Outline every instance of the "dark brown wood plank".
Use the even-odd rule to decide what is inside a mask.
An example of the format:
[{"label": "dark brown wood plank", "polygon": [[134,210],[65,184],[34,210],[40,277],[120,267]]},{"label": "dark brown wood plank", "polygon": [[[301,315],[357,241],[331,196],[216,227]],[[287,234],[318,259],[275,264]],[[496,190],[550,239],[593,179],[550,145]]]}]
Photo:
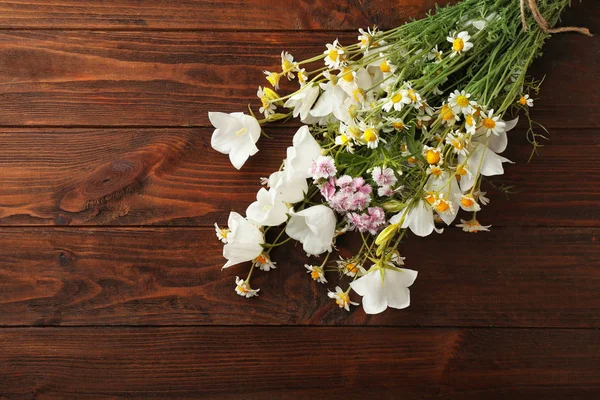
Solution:
[{"label": "dark brown wood plank", "polygon": [[22,0],[18,1],[3,1],[0,7],[0,29],[55,28],[84,29],[122,28],[139,30],[154,29],[194,29],[211,30],[220,29],[243,30],[266,30],[355,29],[359,27],[376,25],[384,27],[392,27],[410,18],[420,18],[436,4],[448,4],[449,0],[403,0],[400,4],[383,0],[336,2],[322,0],[306,2],[292,2],[265,0],[180,0],[176,1],[148,0],[141,2],[133,0],[110,0],[101,2],[90,0]]},{"label": "dark brown wood plank", "polygon": [[[266,83],[262,70],[275,68],[280,64],[279,53],[285,48],[301,59],[321,53],[325,43],[339,37],[342,42],[354,42],[357,34],[337,31],[327,32],[268,33],[238,32],[162,32],[42,31],[0,31],[0,101],[3,105],[0,122],[4,126],[32,125],[129,126],[208,126],[207,111],[244,111],[248,102],[257,105],[256,88]],[[598,82],[600,39],[573,35],[558,35],[548,42],[543,58],[537,61],[534,76],[547,75],[541,96],[533,111],[533,118],[549,127],[599,127],[600,123]]]},{"label": "dark brown wood plank", "polygon": [[[209,148],[211,129],[30,129],[0,129],[0,225],[179,225],[211,226],[216,221],[225,222],[231,209],[242,213],[254,199],[260,186],[259,179],[278,169],[295,129],[278,127],[268,130],[274,139],[261,139],[258,146],[262,149],[239,172],[231,166],[227,156],[222,155]],[[526,226],[600,226],[599,201],[600,173],[596,158],[600,140],[597,129],[587,130],[557,130],[531,163],[526,163],[532,148],[527,142],[523,130],[512,131],[507,156],[517,164],[506,166],[506,175],[493,181],[497,184],[512,184],[516,193],[507,200],[503,193],[490,192],[491,205],[485,209],[480,218],[495,225]]]},{"label": "dark brown wood plank", "polygon": [[[331,275],[332,282],[328,285],[315,284],[302,266],[308,261],[300,248],[290,246],[274,251],[273,256],[280,268],[268,273],[257,271],[253,277],[253,286],[262,289],[258,298],[246,299],[234,294],[235,275],[246,276],[248,265],[239,265],[223,271],[222,248],[211,229],[188,228],[120,229],[75,229],[3,228],[0,233],[0,325],[228,325],[265,324],[442,326],[600,327],[600,299],[597,290],[600,280],[598,229],[499,228],[490,233],[467,234],[454,227],[441,235],[424,238],[410,237],[400,249],[407,258],[407,266],[419,271],[419,277],[411,289],[412,303],[407,310],[389,310],[377,316],[367,316],[359,308],[349,315],[327,297],[327,290],[335,287],[337,276]],[[349,236],[338,244],[348,256],[359,244]]]},{"label": "dark brown wood plank", "polygon": [[394,399],[398,396],[414,399],[530,399],[534,398],[555,399],[596,399],[600,394],[600,336],[595,330],[569,330],[349,328],[291,328],[232,327],[228,328],[177,328],[155,329],[139,328],[4,329],[0,331],[0,393],[11,399],[48,398],[94,398],[117,397],[152,399],[177,398],[229,399],[250,398],[288,399],[341,398],[354,399],[373,398]]}]

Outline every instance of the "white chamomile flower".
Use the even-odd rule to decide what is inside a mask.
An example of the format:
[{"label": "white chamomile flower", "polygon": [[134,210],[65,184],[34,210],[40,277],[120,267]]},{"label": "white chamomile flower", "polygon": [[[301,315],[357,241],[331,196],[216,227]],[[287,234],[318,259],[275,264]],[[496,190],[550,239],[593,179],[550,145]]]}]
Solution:
[{"label": "white chamomile flower", "polygon": [[493,109],[488,112],[487,116],[484,112],[481,121],[481,125],[476,133],[483,133],[487,136],[493,134],[497,136],[505,132],[506,124],[503,120],[501,120],[499,115],[494,116],[494,111]]},{"label": "white chamomile flower", "polygon": [[474,109],[473,107],[476,106],[476,101],[470,100],[471,94],[465,92],[464,90],[462,91],[455,90],[454,92],[450,94],[448,101],[449,106],[450,106],[455,114],[461,113],[466,115],[473,113]]},{"label": "white chamomile flower", "polygon": [[378,34],[376,26],[372,31],[370,27],[366,31],[359,27],[359,34],[358,38],[359,42],[358,45],[362,50],[366,50],[371,47],[378,47],[385,44],[385,41],[375,40],[375,36]]},{"label": "white chamomile flower", "polygon": [[405,88],[401,91],[402,97],[406,96],[410,100],[410,104],[412,104],[415,109],[420,110],[423,106],[424,104],[422,99],[420,95],[417,91],[413,89],[411,83],[409,82],[404,82],[404,86]]},{"label": "white chamomile flower", "polygon": [[389,112],[393,109],[396,111],[401,111],[404,105],[412,104],[412,99],[408,96],[408,90],[401,90],[395,92],[391,94],[383,100],[385,101],[382,108],[385,112]]},{"label": "white chamomile flower", "polygon": [[433,176],[436,178],[437,178],[441,177],[443,173],[443,169],[439,166],[434,164],[435,165],[429,165],[429,166],[426,172],[428,176],[429,175]]},{"label": "white chamomile flower", "polygon": [[438,45],[436,44],[434,48],[427,54],[427,59],[431,61],[432,60],[436,63],[438,63],[442,61],[443,57],[443,51],[442,51],[438,49]]},{"label": "white chamomile flower", "polygon": [[263,71],[266,76],[267,81],[272,85],[275,90],[279,90],[279,83],[281,75],[279,73],[271,72],[266,70],[264,71]]},{"label": "white chamomile flower", "polygon": [[216,234],[217,238],[223,243],[226,244],[227,242],[227,235],[229,234],[230,230],[228,229],[221,229],[216,222],[214,225],[215,226]]},{"label": "white chamomile flower", "polygon": [[320,283],[327,283],[327,281],[324,275],[324,271],[322,267],[305,264],[305,268],[307,269],[307,273],[309,273],[310,274],[312,279]]},{"label": "white chamomile flower", "polygon": [[401,255],[398,250],[394,250],[392,253],[390,260],[393,263],[399,266],[403,266],[405,264],[404,261],[407,258],[402,256]]},{"label": "white chamomile flower", "polygon": [[332,44],[326,43],[327,50],[324,51],[325,56],[324,61],[326,66],[331,69],[339,69],[340,67],[345,65],[345,51],[339,43],[337,38]]},{"label": "white chamomile flower", "polygon": [[259,293],[260,289],[252,289],[249,283],[242,279],[236,276],[236,281],[235,279],[236,286],[235,290],[237,294],[243,297],[250,298],[256,296],[258,296],[258,291]]},{"label": "white chamomile flower", "polygon": [[487,193],[488,192],[478,190],[474,192],[473,195],[482,205],[487,205],[490,203],[490,199],[485,196]]},{"label": "white chamomile flower", "polygon": [[298,79],[299,82],[301,86],[303,86],[307,83],[308,77],[305,68],[301,68],[303,69],[299,69],[297,73]]},{"label": "white chamomile flower", "polygon": [[463,133],[458,131],[454,131],[447,134],[445,140],[446,144],[451,145],[454,153],[464,155],[468,155],[467,144],[467,136]]},{"label": "white chamomile flower", "polygon": [[386,132],[391,132],[394,130],[398,131],[402,131],[408,129],[408,128],[402,119],[403,118],[393,117],[383,117],[386,122],[386,123],[383,129],[385,133]]},{"label": "white chamomile flower", "polygon": [[263,88],[259,86],[257,93],[257,97],[259,98],[261,102],[261,106],[259,110],[259,112],[263,113],[265,117],[266,118],[270,117],[269,116],[274,114],[276,108],[275,104],[271,103]]},{"label": "white chamomile flower", "polygon": [[518,103],[522,105],[522,106],[533,107],[533,99],[527,94],[523,95],[522,95],[519,100]]},{"label": "white chamomile flower", "polygon": [[461,228],[466,232],[476,233],[480,231],[488,231],[491,226],[491,225],[484,226],[479,223],[476,219],[472,219],[468,221],[461,219],[461,224],[457,224],[456,226]]},{"label": "white chamomile flower", "polygon": [[289,53],[285,51],[282,51],[281,56],[281,65],[283,73],[286,77],[290,80],[294,78],[294,73],[292,72],[298,71],[298,64],[294,61],[294,57]]},{"label": "white chamomile flower", "polygon": [[423,154],[428,164],[442,164],[443,162],[443,158],[442,149],[438,148],[436,148],[425,145],[423,148]]},{"label": "white chamomile flower", "polygon": [[467,114],[469,115],[465,115],[465,129],[467,133],[473,135],[476,133],[477,127],[477,118],[476,116],[472,114]]},{"label": "white chamomile flower", "polygon": [[387,143],[384,139],[380,137],[380,133],[377,127],[371,125],[367,125],[363,123],[361,127],[362,131],[361,140],[364,144],[366,144],[368,148],[374,149],[378,147],[380,142]]},{"label": "white chamomile flower", "polygon": [[350,301],[348,293],[344,291],[338,286],[335,287],[336,292],[328,291],[328,297],[335,300],[339,307],[344,308],[346,311],[350,311],[349,306],[352,305],[357,306],[360,304],[355,302]]},{"label": "white chamomile flower", "polygon": [[469,50],[473,47],[473,43],[469,41],[471,38],[467,31],[463,31],[459,33],[454,32],[449,36],[447,37],[447,41],[452,44],[452,52],[449,57],[453,57],[459,54],[461,54]]},{"label": "white chamomile flower", "polygon": [[470,180],[474,177],[473,176],[468,165],[465,163],[466,164],[461,164],[457,165],[455,172],[455,176],[459,179],[462,177],[464,177],[469,180]]},{"label": "white chamomile flower", "polygon": [[351,277],[355,277],[358,273],[359,276],[367,272],[361,265],[354,261],[350,260],[346,260],[340,259],[342,260],[336,261],[338,268],[343,274]]},{"label": "white chamomile flower", "polygon": [[268,272],[272,269],[277,269],[276,265],[277,263],[271,260],[268,254],[263,252],[256,258],[253,261],[254,266],[259,268],[260,270]]},{"label": "white chamomile flower", "polygon": [[341,131],[339,135],[335,137],[335,144],[337,145],[345,148],[347,152],[352,153],[354,152],[354,145],[353,140],[344,133],[342,132]]},{"label": "white chamomile flower", "polygon": [[480,211],[481,208],[477,202],[477,201],[473,195],[468,193],[469,194],[462,195],[462,197],[460,201],[460,208],[465,211],[470,211],[475,212]]},{"label": "white chamomile flower", "polygon": [[454,215],[456,212],[454,208],[454,206],[451,200],[447,198],[446,197],[444,193],[440,193],[437,197],[436,201],[433,205],[435,209],[440,215],[445,214]]},{"label": "white chamomile flower", "polygon": [[450,126],[454,125],[460,119],[458,115],[454,113],[451,106],[445,103],[444,103],[440,109],[439,111],[441,120],[442,120],[445,125]]}]

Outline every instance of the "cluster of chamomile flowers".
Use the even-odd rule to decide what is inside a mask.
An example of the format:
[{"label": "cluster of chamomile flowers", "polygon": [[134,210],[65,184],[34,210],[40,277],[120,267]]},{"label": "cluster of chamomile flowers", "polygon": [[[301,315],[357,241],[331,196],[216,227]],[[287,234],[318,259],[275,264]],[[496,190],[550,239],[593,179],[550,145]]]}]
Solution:
[{"label": "cluster of chamomile flowers", "polygon": [[[223,254],[227,261],[223,268],[249,261],[252,266],[246,279],[236,278],[236,292],[243,297],[257,296],[260,289],[253,289],[250,282],[254,269],[269,271],[277,267],[270,257],[271,250],[291,239],[298,241],[309,256],[325,255],[324,261],[318,265],[305,264],[306,271],[314,281],[326,284],[326,271],[336,271],[352,280],[346,290],[338,286],[328,294],[340,307],[349,310],[351,289],[361,296],[365,313],[380,313],[388,307],[403,308],[410,304],[409,288],[416,279],[417,272],[404,267],[404,259],[392,243],[400,231],[409,230],[419,236],[427,236],[434,231],[441,232],[436,223],[452,224],[460,210],[473,213],[473,218],[461,220],[457,226],[468,232],[487,231],[490,226],[480,224],[474,216],[489,200],[480,189],[481,177],[498,175],[504,173],[502,164],[510,161],[500,155],[507,146],[507,132],[516,125],[517,120],[505,121],[495,111],[478,102],[468,91],[457,89],[445,96],[439,85],[426,93],[440,105],[432,105],[410,80],[406,80],[390,55],[393,49],[376,29],[361,30],[356,45],[345,48],[337,40],[327,45],[322,56],[298,62],[287,52],[281,52],[281,72],[263,71],[272,88],[259,87],[257,93],[263,120],[241,113],[208,113],[215,130],[210,143],[214,149],[229,156],[233,165],[238,169],[259,150],[256,146],[264,123],[297,116],[304,124],[296,133],[280,170],[263,179],[264,187],[259,190],[255,201],[247,208],[245,217],[235,212],[230,213],[227,229],[215,225],[217,237],[224,243]],[[337,237],[349,231],[359,231],[363,238],[364,248],[352,257],[328,264]],[[468,31],[451,32],[447,38],[447,58],[461,57],[473,48],[472,38]],[[436,64],[445,61],[444,51],[437,45],[418,56],[427,62]],[[277,93],[283,80],[297,79],[301,88],[284,98]],[[381,149],[390,154],[390,144],[402,143],[392,153],[398,155],[390,165],[372,155]],[[358,175],[345,172],[355,155],[357,160],[369,160]],[[272,243],[267,243],[265,235],[270,229],[282,225],[286,226]],[[325,68],[308,73],[303,66],[322,58]],[[421,132],[418,146],[404,138],[411,129]],[[533,107],[533,99],[523,94],[516,102],[523,107]],[[422,182],[421,186],[405,185],[405,178]],[[277,113],[278,108],[288,108],[289,113]],[[340,161],[340,154],[347,154],[344,162]]]}]

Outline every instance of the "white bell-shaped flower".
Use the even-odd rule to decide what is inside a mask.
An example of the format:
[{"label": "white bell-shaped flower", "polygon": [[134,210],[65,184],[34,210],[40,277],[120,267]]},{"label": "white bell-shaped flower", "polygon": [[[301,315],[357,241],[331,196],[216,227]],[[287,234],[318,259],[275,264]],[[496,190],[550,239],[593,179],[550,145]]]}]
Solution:
[{"label": "white bell-shaped flower", "polygon": [[211,146],[217,151],[223,154],[228,154],[231,162],[234,167],[239,170],[247,160],[251,156],[257,153],[258,149],[255,144],[260,137],[261,131],[260,125],[257,120],[253,117],[240,112],[228,114],[219,112],[209,112],[209,119],[212,125],[216,128],[213,133],[211,139]]},{"label": "white bell-shaped flower", "polygon": [[231,212],[228,221],[229,232],[227,235],[227,244],[224,245],[223,252],[223,256],[228,260],[222,268],[226,268],[244,262],[254,260],[263,252],[264,236],[257,226],[246,219],[236,212]]},{"label": "white bell-shaped flower", "polygon": [[429,204],[424,200],[420,199],[416,205],[411,208],[405,208],[391,218],[389,222],[392,224],[401,224],[401,228],[408,228],[415,234],[422,237],[427,236],[435,230],[440,234],[441,230],[436,229],[433,216],[433,211]]},{"label": "white bell-shaped flower", "polygon": [[287,148],[287,157],[285,169],[295,177],[306,179],[311,177],[311,168],[314,160],[316,160],[321,154],[321,148],[310,132],[309,127],[305,125],[300,128],[293,137],[293,146]]},{"label": "white bell-shaped flower", "polygon": [[260,226],[276,226],[281,224],[287,220],[287,214],[288,208],[281,199],[277,196],[278,192],[274,189],[266,190],[265,188],[261,188],[257,194],[257,201],[250,204],[246,211],[246,215],[248,220]]},{"label": "white bell-shaped flower", "polygon": [[306,123],[310,111],[320,93],[319,86],[311,84],[299,90],[296,94],[292,96],[285,102],[284,107],[289,108],[293,108],[293,117],[295,118],[299,116],[302,122]]},{"label": "white bell-shaped flower", "polygon": [[417,271],[408,269],[386,268],[379,268],[369,272],[349,285],[358,294],[362,296],[362,303],[365,313],[370,314],[377,314],[382,312],[389,307],[399,309],[407,308],[410,304],[410,292],[408,288],[413,284],[417,276]]},{"label": "white bell-shaped flower", "polygon": [[302,243],[304,251],[310,255],[318,255],[331,250],[336,227],[336,218],[334,212],[329,207],[322,205],[316,205],[296,213],[292,208],[290,211],[290,219],[287,224],[285,232],[288,236]]},{"label": "white bell-shaped flower", "polygon": [[271,191],[276,191],[278,199],[284,202],[293,204],[303,200],[308,189],[308,184],[306,178],[294,176],[293,171],[285,169],[282,171],[278,171],[271,174],[269,178],[269,186]]}]

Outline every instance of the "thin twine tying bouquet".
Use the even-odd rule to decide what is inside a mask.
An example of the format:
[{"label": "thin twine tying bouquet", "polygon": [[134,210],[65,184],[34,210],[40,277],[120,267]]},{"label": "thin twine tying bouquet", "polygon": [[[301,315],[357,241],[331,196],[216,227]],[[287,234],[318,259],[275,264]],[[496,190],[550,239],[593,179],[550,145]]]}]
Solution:
[{"label": "thin twine tying bouquet", "polygon": [[[281,52],[281,72],[264,71],[271,88],[259,86],[257,93],[263,118],[258,120],[249,105],[250,114],[210,112],[208,117],[215,128],[211,141],[212,148],[228,156],[237,170],[258,151],[257,144],[266,123],[299,118],[303,124],[295,134],[279,170],[262,179],[256,199],[246,210],[246,217],[231,211],[226,229],[215,224],[217,237],[224,243],[225,268],[250,261],[250,270],[245,278],[236,277],[235,290],[240,296],[253,297],[261,290],[250,285],[254,270],[269,271],[277,267],[271,256],[272,250],[292,239],[300,243],[304,251],[318,261],[304,266],[312,280],[326,285],[336,275],[340,283],[327,293],[341,309],[360,304],[351,299],[351,290],[361,297],[365,313],[380,313],[388,307],[400,309],[410,305],[410,287],[417,277],[417,271],[407,268],[399,247],[409,232],[422,237],[454,225],[469,233],[488,231],[491,225],[481,225],[476,216],[490,201],[482,187],[484,180],[503,174],[508,159],[500,155],[507,148],[509,131],[517,125],[516,113],[522,112],[528,121],[527,137],[535,153],[546,130],[528,115],[541,83],[528,77],[527,70],[551,33],[574,32],[590,35],[587,29],[574,27],[552,28],[569,2],[565,0],[465,0],[455,5],[436,9],[436,13],[388,31],[359,29],[358,42],[344,47],[336,38],[320,55],[297,62],[289,52]],[[338,238],[353,232],[363,241],[351,257],[342,257],[335,247]],[[284,81],[297,80],[300,88],[284,96],[278,93]],[[531,17],[526,16],[525,4],[531,12]],[[274,235],[270,230],[281,227]]]}]

